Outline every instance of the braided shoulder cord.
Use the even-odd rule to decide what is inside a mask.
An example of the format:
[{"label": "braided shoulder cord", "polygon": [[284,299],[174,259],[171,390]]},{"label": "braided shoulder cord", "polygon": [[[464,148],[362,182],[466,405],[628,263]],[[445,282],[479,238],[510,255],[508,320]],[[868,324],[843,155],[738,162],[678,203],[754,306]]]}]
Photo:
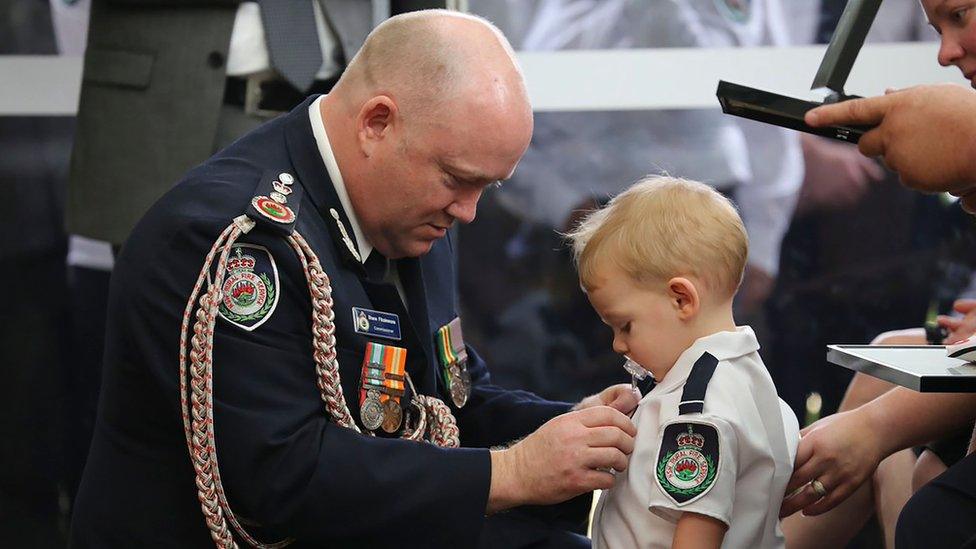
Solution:
[{"label": "braided shoulder cord", "polygon": [[[238,549],[230,528],[247,544],[258,549],[278,549],[294,542],[291,538],[270,544],[263,544],[254,538],[243,528],[230,507],[223,489],[217,459],[213,407],[213,338],[228,258],[233,245],[241,235],[250,231],[256,224],[245,216],[239,216],[218,237],[206,258],[185,309],[181,328],[179,369],[182,412],[186,440],[195,473],[198,497],[211,537],[219,549]],[[335,330],[331,284],[315,253],[300,234],[296,232],[287,238],[300,260],[308,282],[312,304],[313,358],[316,364],[317,384],[329,415],[338,425],[361,433],[349,410],[342,391],[335,348]],[[416,426],[406,429],[402,438],[418,441],[427,441],[439,446],[455,448],[459,446],[459,431],[454,416],[444,402],[434,397],[416,394],[410,404],[418,410]],[[218,261],[214,280],[208,283],[206,292],[200,293],[216,257]],[[188,337],[191,317],[195,317],[192,337]],[[187,383],[187,356],[189,356],[189,383]]]}]

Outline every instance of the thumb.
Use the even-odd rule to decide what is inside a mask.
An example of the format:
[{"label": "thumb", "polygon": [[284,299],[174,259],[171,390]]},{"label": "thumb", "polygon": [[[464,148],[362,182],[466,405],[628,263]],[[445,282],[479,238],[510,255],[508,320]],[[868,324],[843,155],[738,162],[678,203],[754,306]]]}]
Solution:
[{"label": "thumb", "polygon": [[639,390],[635,389],[633,390],[625,390],[619,391],[609,406],[624,414],[628,414],[635,409],[639,402],[640,398],[640,394]]}]

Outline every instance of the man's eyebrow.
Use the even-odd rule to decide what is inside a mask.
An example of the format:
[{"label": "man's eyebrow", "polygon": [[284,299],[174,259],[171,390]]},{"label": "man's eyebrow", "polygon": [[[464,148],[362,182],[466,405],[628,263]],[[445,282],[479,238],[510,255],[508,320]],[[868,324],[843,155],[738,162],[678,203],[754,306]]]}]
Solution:
[{"label": "man's eyebrow", "polygon": [[499,179],[493,176],[489,175],[477,170],[471,170],[445,162],[442,165],[444,169],[456,177],[467,182],[490,182],[499,181]]}]

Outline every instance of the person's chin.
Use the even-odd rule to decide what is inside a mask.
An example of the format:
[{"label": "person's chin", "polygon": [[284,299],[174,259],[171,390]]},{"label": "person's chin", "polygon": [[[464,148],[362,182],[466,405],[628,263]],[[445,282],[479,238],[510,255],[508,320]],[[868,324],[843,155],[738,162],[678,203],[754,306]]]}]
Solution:
[{"label": "person's chin", "polygon": [[404,243],[402,257],[419,257],[428,253],[437,239],[420,239],[412,241],[408,243]]}]

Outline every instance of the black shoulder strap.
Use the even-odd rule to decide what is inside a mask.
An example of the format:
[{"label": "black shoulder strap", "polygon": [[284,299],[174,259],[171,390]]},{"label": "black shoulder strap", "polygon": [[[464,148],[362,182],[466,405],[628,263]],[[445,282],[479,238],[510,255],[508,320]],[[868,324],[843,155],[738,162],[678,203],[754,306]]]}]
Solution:
[{"label": "black shoulder strap", "polygon": [[703,412],[705,395],[708,384],[718,363],[717,358],[705,351],[694,364],[684,387],[679,408],[679,415]]},{"label": "black shoulder strap", "polygon": [[247,208],[246,215],[262,226],[284,236],[288,236],[293,232],[298,215],[302,197],[302,187],[291,173],[283,171],[266,171],[263,175],[255,190],[255,194]]}]

